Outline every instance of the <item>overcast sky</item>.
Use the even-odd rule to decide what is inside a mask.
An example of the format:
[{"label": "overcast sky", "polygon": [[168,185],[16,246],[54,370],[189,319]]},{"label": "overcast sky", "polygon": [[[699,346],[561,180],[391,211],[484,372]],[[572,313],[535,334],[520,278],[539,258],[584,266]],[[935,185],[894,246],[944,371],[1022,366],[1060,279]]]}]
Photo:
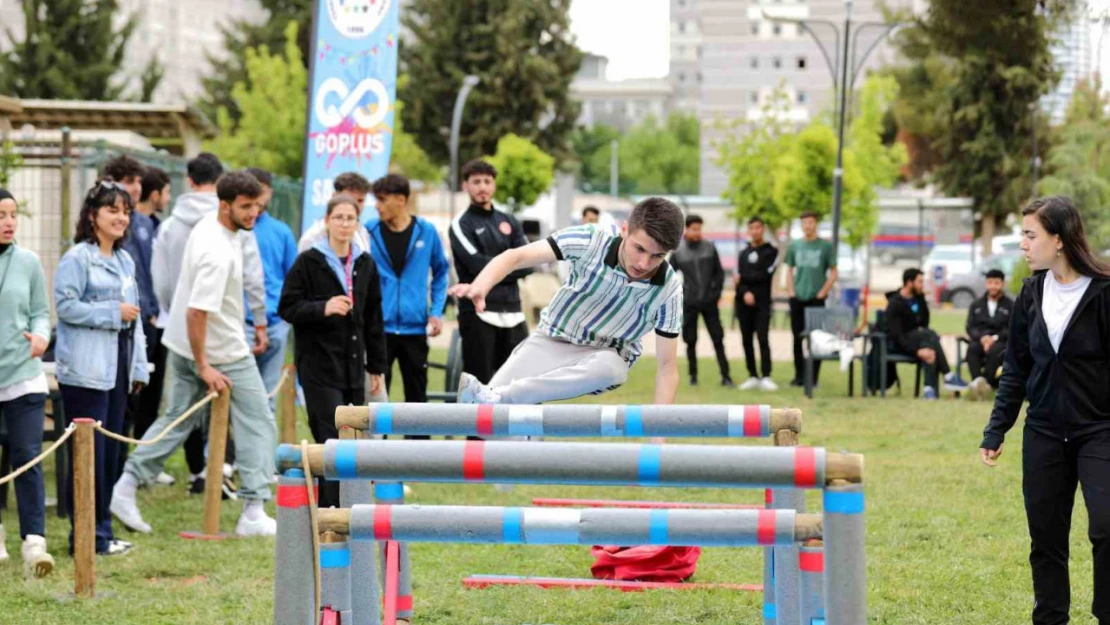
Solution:
[{"label": "overcast sky", "polygon": [[570,12],[572,30],[577,37],[578,46],[584,51],[609,57],[608,78],[617,80],[630,78],[661,77],[668,73],[669,55],[669,0],[573,0]]}]

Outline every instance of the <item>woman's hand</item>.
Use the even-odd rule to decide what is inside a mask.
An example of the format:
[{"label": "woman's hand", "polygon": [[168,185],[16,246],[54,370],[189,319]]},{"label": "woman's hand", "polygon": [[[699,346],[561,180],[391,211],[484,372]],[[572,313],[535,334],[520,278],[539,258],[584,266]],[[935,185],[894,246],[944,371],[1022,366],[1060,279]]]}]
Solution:
[{"label": "woman's hand", "polygon": [[980,459],[983,464],[989,467],[993,467],[997,466],[997,459],[1002,453],[1004,445],[1000,445],[997,450],[991,450],[984,448],[980,448]]},{"label": "woman's hand", "polygon": [[384,388],[384,375],[370,375],[370,395],[376,395],[381,392]]},{"label": "woman's hand", "polygon": [[122,321],[129,323],[134,321],[138,318],[141,311],[139,306],[126,303],[120,303],[119,305]]},{"label": "woman's hand", "polygon": [[345,295],[339,295],[331,298],[327,301],[325,309],[325,316],[331,316],[335,315],[344,316],[350,311],[351,305],[351,301],[349,297]]}]

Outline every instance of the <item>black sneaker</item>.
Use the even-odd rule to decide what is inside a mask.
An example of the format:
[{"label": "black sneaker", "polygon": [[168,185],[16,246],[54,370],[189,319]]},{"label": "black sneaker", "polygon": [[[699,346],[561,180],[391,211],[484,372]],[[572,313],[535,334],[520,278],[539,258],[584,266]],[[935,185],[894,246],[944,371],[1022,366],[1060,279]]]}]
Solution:
[{"label": "black sneaker", "polygon": [[206,481],[204,477],[199,475],[197,476],[192,476],[191,475],[188,490],[189,495],[204,495]]},{"label": "black sneaker", "polygon": [[726,387],[733,387],[736,385],[731,378],[726,376],[722,378],[721,382],[721,386]]},{"label": "black sneaker", "polygon": [[[207,480],[203,477],[198,476],[191,478],[188,493],[191,495],[204,495]],[[237,489],[232,481],[225,478],[221,487],[222,493],[221,500],[237,500]]]},{"label": "black sneaker", "polygon": [[803,387],[804,383],[802,379],[794,378],[796,379],[792,379],[789,383],[789,386],[794,387]]},{"label": "black sneaker", "polygon": [[238,500],[237,488],[232,478],[228,477],[224,477],[222,483],[222,500]]},{"label": "black sneaker", "polygon": [[695,376],[690,376],[689,380],[690,386],[697,386],[698,382],[697,381],[697,377]]}]

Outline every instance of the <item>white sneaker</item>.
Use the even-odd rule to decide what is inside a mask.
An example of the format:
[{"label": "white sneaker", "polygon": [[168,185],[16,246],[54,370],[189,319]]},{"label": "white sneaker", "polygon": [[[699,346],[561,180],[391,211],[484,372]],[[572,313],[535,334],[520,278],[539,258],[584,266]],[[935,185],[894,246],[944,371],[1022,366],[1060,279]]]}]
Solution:
[{"label": "white sneaker", "polygon": [[990,394],[991,396],[992,389],[989,382],[985,378],[980,376],[971,383],[971,388],[969,394],[974,394],[979,399],[986,401],[991,399]]},{"label": "white sneaker", "polygon": [[98,553],[97,555],[106,556],[111,556],[122,555],[129,552],[133,548],[133,544],[126,541],[118,540],[111,540],[106,551]]},{"label": "white sneaker", "polygon": [[28,578],[42,578],[49,574],[53,571],[55,564],[53,557],[47,551],[45,537],[36,535],[28,535],[22,545],[22,555],[24,566],[24,575]]},{"label": "white sneaker", "polygon": [[463,373],[460,378],[459,388],[457,398],[457,403],[464,404],[495,404],[500,403],[500,395],[487,386],[482,384],[475,376],[467,373]]},{"label": "white sneaker", "polygon": [[8,561],[10,557],[6,547],[5,534],[4,526],[0,523],[0,563]]},{"label": "white sneaker", "polygon": [[253,520],[249,519],[245,513],[241,515],[237,523],[235,533],[241,537],[268,536],[276,536],[276,520],[270,517],[263,512],[260,517]]},{"label": "white sneaker", "polygon": [[761,381],[759,378],[753,377],[749,377],[746,381],[739,385],[739,390],[746,391],[750,391],[759,389]]},{"label": "white sneaker", "polygon": [[759,382],[759,386],[760,390],[769,392],[773,392],[779,389],[778,385],[769,377],[763,377]]},{"label": "white sneaker", "polygon": [[112,498],[110,504],[110,511],[124,526],[133,531],[150,534],[153,529],[142,518],[135,499],[122,493],[118,483],[113,489]]},{"label": "white sneaker", "polygon": [[176,480],[173,476],[163,471],[155,479],[155,483],[159,485],[170,486],[175,484]]}]

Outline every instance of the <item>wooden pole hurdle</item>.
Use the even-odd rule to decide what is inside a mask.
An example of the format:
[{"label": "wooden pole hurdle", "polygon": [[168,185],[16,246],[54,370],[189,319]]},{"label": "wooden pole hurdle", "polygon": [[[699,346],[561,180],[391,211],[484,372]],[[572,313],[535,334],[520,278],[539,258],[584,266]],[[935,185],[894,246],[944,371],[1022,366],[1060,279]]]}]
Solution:
[{"label": "wooden pole hurdle", "polygon": [[229,428],[230,388],[224,388],[212,402],[210,409],[204,500],[204,508],[202,520],[202,528],[200,532],[182,531],[179,536],[186,539],[215,540],[225,539],[228,535],[220,533],[220,518],[222,497],[223,469]]},{"label": "wooden pole hurdle", "polygon": [[76,426],[73,443],[73,456],[74,490],[73,495],[74,541],[75,595],[81,598],[91,598],[95,596],[96,575],[95,560],[96,556],[95,547],[96,504],[95,485],[95,420],[87,418],[77,418],[72,420]]},{"label": "wooden pole hurdle", "polygon": [[291,444],[296,443],[296,375],[295,366],[291,365],[285,365],[285,379],[283,387],[279,391],[280,439],[280,443]]}]

